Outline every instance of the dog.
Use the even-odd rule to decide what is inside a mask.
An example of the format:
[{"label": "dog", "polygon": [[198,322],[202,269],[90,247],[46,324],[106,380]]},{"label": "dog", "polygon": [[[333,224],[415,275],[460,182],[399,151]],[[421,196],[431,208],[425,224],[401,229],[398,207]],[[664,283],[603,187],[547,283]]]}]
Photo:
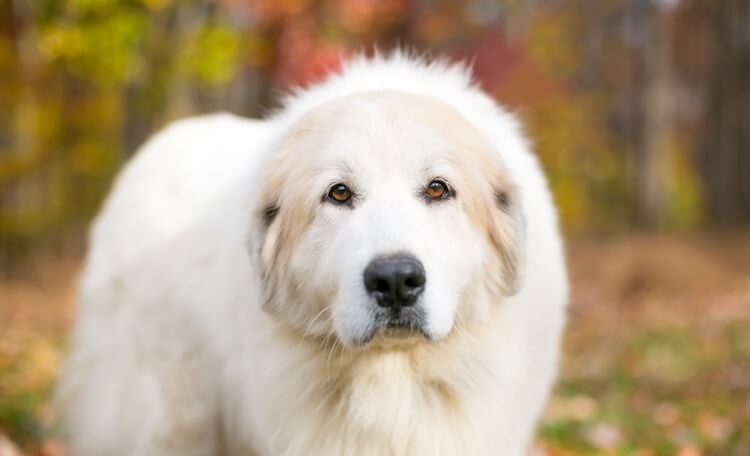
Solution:
[{"label": "dog", "polygon": [[93,227],[80,285],[79,308],[57,394],[72,455],[524,455],[530,448],[536,425],[556,375],[569,286],[556,212],[543,174],[518,121],[476,86],[467,66],[398,53],[354,58],[320,83],[290,93],[280,110],[264,121],[219,114],[178,121],[151,139],[122,170]]}]

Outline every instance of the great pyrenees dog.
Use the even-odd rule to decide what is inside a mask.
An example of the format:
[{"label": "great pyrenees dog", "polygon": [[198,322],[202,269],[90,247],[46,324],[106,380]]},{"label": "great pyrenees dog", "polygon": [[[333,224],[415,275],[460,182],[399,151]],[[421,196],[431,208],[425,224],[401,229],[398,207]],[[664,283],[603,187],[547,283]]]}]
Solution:
[{"label": "great pyrenees dog", "polygon": [[138,455],[524,455],[530,448],[534,431],[556,373],[568,291],[566,272],[556,214],[545,179],[516,120],[476,86],[465,66],[395,54],[351,59],[338,73],[313,86],[293,92],[276,114],[261,122],[223,114],[178,121],[151,139],[123,170],[94,225],[80,287],[80,303],[69,355],[57,392],[73,456]]}]

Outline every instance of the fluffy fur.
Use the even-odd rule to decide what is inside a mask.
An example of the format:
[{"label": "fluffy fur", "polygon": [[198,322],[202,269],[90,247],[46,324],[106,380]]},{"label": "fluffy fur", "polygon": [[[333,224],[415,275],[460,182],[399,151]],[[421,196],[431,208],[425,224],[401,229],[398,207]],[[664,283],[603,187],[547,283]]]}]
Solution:
[{"label": "fluffy fur", "polygon": [[[179,121],[151,139],[121,173],[91,232],[91,247],[81,281],[79,313],[58,394],[74,455],[389,455],[524,455],[555,375],[567,296],[567,282],[555,211],[543,176],[514,118],[473,85],[467,68],[398,55],[351,60],[339,74],[289,96],[279,113],[261,122],[223,114]],[[427,275],[425,290],[415,307],[423,318],[421,333],[393,332],[378,326],[384,314],[362,288],[362,271],[374,257],[404,250],[422,261]],[[423,189],[434,177],[446,180],[456,195],[447,201],[426,201]],[[355,191],[350,206],[338,206],[325,199],[328,187],[342,181]]]}]

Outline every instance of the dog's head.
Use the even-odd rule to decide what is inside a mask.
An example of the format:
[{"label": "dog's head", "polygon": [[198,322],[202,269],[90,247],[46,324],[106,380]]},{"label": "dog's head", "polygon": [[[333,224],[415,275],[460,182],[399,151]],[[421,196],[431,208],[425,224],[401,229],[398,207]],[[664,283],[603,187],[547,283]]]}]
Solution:
[{"label": "dog's head", "polygon": [[265,169],[251,240],[264,288],[264,308],[295,327],[315,336],[335,334],[345,346],[366,345],[376,336],[386,339],[409,336],[435,341],[449,334],[456,323],[482,318],[493,303],[519,290],[524,250],[524,227],[519,195],[498,154],[480,132],[449,105],[432,98],[391,91],[356,94],[315,108],[291,127]]}]

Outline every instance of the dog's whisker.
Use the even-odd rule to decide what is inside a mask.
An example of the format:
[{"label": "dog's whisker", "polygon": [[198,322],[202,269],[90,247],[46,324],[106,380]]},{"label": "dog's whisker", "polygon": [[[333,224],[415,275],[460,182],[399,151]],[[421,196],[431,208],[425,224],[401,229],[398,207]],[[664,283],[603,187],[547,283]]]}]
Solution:
[{"label": "dog's whisker", "polygon": [[314,318],[306,325],[304,330],[304,334],[309,335],[309,331],[316,322],[318,318],[320,318],[325,312],[329,310],[330,307],[331,306],[327,305],[322,308]]}]

